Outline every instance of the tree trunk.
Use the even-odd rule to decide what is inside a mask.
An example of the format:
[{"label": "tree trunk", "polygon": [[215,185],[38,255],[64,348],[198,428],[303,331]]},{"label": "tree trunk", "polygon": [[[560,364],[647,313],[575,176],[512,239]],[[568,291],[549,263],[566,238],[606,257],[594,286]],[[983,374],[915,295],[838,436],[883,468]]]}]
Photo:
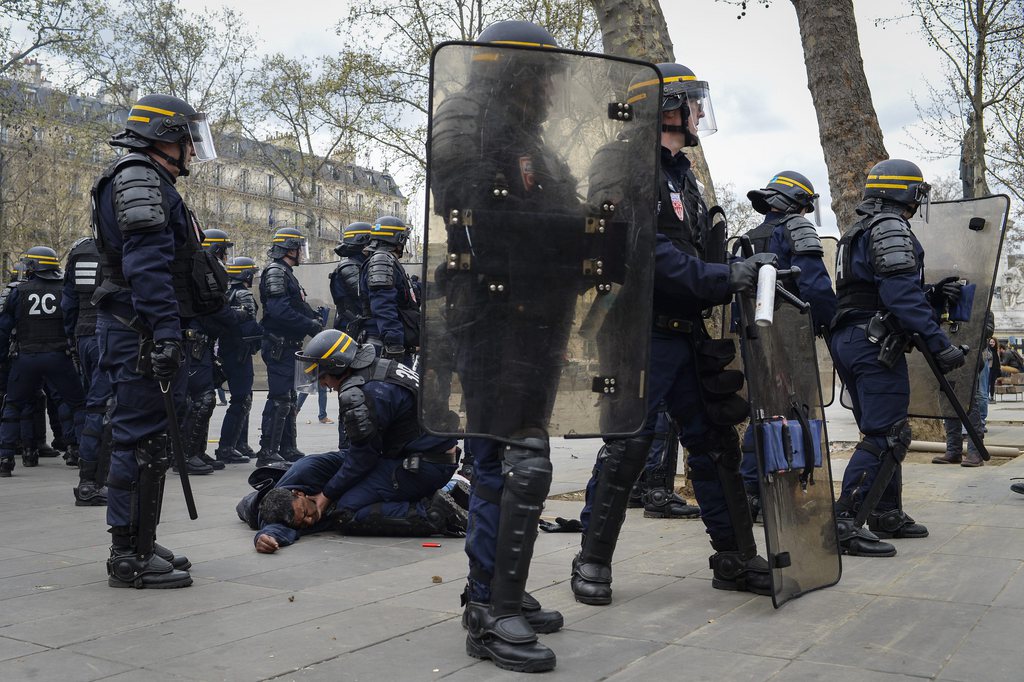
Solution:
[{"label": "tree trunk", "polygon": [[876,163],[888,157],[864,72],[852,0],[791,0],[797,14],[803,48],[809,88],[817,116],[820,140],[828,170],[833,212],[837,215],[839,231],[844,232],[856,221],[854,209],[861,199],[867,171]]},{"label": "tree trunk", "polygon": [[[602,32],[603,49],[606,54],[650,61],[654,63],[675,61],[674,50],[659,0],[590,0]],[[710,204],[716,204],[716,199],[713,182],[702,147],[684,149],[692,162],[695,175],[705,188],[705,199]]]}]

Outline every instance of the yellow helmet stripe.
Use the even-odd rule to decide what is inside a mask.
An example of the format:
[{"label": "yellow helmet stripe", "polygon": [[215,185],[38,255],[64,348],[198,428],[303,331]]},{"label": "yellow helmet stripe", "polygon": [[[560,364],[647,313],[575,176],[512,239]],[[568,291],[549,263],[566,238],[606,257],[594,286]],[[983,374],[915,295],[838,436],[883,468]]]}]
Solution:
[{"label": "yellow helmet stripe", "polygon": [[878,188],[901,189],[909,189],[909,186],[905,184],[879,183],[866,183],[865,188]]},{"label": "yellow helmet stripe", "polygon": [[147,123],[151,121],[151,117],[135,116],[130,116],[126,119],[129,121],[135,121]]},{"label": "yellow helmet stripe", "polygon": [[487,44],[508,45],[521,46],[540,47],[557,49],[557,46],[553,45],[533,42],[528,42],[504,40],[497,41],[491,41]]},{"label": "yellow helmet stripe", "polygon": [[42,262],[53,263],[59,263],[60,261],[56,258],[48,256],[42,255],[37,255],[25,253],[20,257],[34,259]]},{"label": "yellow helmet stripe", "polygon": [[223,238],[217,238],[207,237],[205,238],[204,239],[204,243],[222,242],[226,242],[230,240]]},{"label": "yellow helmet stripe", "polygon": [[[344,346],[341,347],[340,352],[344,353],[352,343],[353,338],[342,332],[337,340],[321,357],[321,359],[327,359],[338,347],[344,340]],[[306,368],[303,372],[308,373],[317,368],[318,363],[311,363],[311,366]]]},{"label": "yellow helmet stripe", "polygon": [[150,112],[167,116],[174,116],[178,114],[173,111],[158,108],[140,104],[136,104],[132,106],[132,110],[136,110],[136,109]]},{"label": "yellow helmet stripe", "polygon": [[788,184],[792,187],[794,185],[802,189],[809,194],[813,194],[812,190],[798,181],[794,179],[784,176],[777,176],[772,182],[778,182],[782,184]]},{"label": "yellow helmet stripe", "polygon": [[371,234],[374,230],[349,230],[344,232],[344,235],[349,236],[347,235],[367,234]]},{"label": "yellow helmet stripe", "polygon": [[869,175],[868,180],[900,180],[914,182],[923,182],[925,178],[914,176],[906,176],[884,175]]},{"label": "yellow helmet stripe", "polygon": [[674,76],[661,79],[655,79],[644,81],[630,85],[628,91],[652,86],[663,82],[667,84],[670,83],[682,81],[693,81],[697,80],[696,76],[690,76],[685,75],[681,76]]},{"label": "yellow helmet stripe", "polygon": [[627,104],[632,104],[643,100],[647,98],[647,93],[641,93],[631,97],[627,99]]}]

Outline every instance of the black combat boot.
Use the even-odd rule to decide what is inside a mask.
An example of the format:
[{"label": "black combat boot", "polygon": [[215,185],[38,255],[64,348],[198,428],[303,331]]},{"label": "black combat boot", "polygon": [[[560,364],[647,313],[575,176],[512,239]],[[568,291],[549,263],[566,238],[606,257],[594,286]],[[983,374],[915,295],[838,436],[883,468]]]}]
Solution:
[{"label": "black combat boot", "polygon": [[180,571],[187,571],[192,565],[190,560],[184,555],[177,555],[174,551],[167,548],[158,543],[154,542],[154,554],[172,565],[176,569]]},{"label": "black combat boot", "polygon": [[928,537],[929,533],[925,526],[917,523],[901,509],[895,509],[884,512],[876,512],[869,515],[867,524],[870,530],[879,538],[915,539]]},{"label": "black combat boot", "polygon": [[170,589],[190,586],[193,580],[188,572],[175,569],[172,564],[154,553],[141,557],[137,556],[130,547],[120,548],[112,546],[107,564],[108,586],[119,588],[154,589]]},{"label": "black combat boot", "polygon": [[468,602],[463,621],[468,631],[466,643],[467,654],[472,657],[491,660],[497,667],[518,672],[534,673],[552,670],[556,664],[556,657],[553,651],[537,641],[537,635],[523,615],[491,616],[489,604]]},{"label": "black combat boot", "polygon": [[449,493],[439,488],[429,500],[424,500],[426,508],[427,519],[437,532],[447,537],[465,537],[468,525],[468,510],[460,506]]},{"label": "black combat boot", "polygon": [[33,448],[29,448],[22,451],[22,460],[23,464],[26,468],[37,467],[39,462],[39,455],[37,450]]},{"label": "black combat boot", "polygon": [[15,460],[11,456],[6,458],[0,459],[0,478],[12,477],[15,466]]},{"label": "black combat boot", "polygon": [[204,451],[196,456],[215,471],[224,470],[226,466],[225,462],[208,456]]},{"label": "black combat boot", "polygon": [[248,456],[244,455],[234,448],[218,448],[215,452],[215,456],[217,460],[225,464],[233,464],[237,463],[242,464],[249,463],[250,459]]},{"label": "black combat boot", "polygon": [[[555,610],[544,609],[538,600],[529,593],[525,591],[521,603],[521,612],[535,633],[540,634],[548,634],[559,631],[564,626],[564,619],[561,613]],[[464,608],[470,603],[468,585],[460,597],[461,604]],[[463,628],[468,630],[468,611],[464,611],[462,621]]]},{"label": "black combat boot", "polygon": [[97,461],[88,462],[84,460],[79,460],[80,479],[78,486],[73,489],[76,506],[107,506],[107,489],[96,481],[97,467]]},{"label": "black combat boot", "polygon": [[286,462],[293,463],[303,458],[306,454],[293,447],[289,447],[287,448],[282,446],[280,455]]},{"label": "black combat boot", "polygon": [[[211,466],[207,465],[203,460],[196,456],[192,456],[186,461],[187,469],[187,473],[190,475],[206,475],[211,474],[215,471]],[[173,471],[177,473],[178,469],[176,461],[172,466]]]},{"label": "black combat boot", "polygon": [[77,444],[69,444],[64,455],[65,465],[69,467],[73,467],[78,468],[80,460],[79,453],[79,449]]},{"label": "black combat boot", "polygon": [[56,458],[62,455],[61,451],[65,449],[64,447],[58,449],[49,445],[44,441],[34,448],[39,458]]},{"label": "black combat boot", "polygon": [[606,605],[612,603],[612,585],[611,566],[594,562],[584,562],[580,553],[573,559],[570,585],[576,601],[590,605]]},{"label": "black combat boot", "polygon": [[699,507],[687,504],[685,500],[669,488],[659,486],[649,488],[644,497],[644,518],[661,518],[682,519],[697,518],[701,515]]},{"label": "black combat boot", "polygon": [[712,546],[718,551],[709,558],[709,565],[713,571],[712,588],[730,591],[746,591],[761,595],[772,595],[772,589],[770,571],[767,561],[763,558],[756,555],[748,559],[744,559],[741,552],[733,549],[728,549],[730,543],[722,543],[712,540]]},{"label": "black combat boot", "polygon": [[891,557],[897,554],[896,547],[889,543],[883,542],[872,532],[863,526],[858,527],[852,514],[848,512],[839,512],[836,518],[839,542],[843,553],[852,556],[877,557]]}]

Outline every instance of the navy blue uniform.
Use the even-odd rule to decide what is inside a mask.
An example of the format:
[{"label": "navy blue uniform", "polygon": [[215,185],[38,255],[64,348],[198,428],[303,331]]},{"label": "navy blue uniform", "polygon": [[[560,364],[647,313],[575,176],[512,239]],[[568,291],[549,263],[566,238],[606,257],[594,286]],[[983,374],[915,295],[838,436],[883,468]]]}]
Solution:
[{"label": "navy blue uniform", "polygon": [[354,338],[359,338],[359,329],[352,326],[363,315],[363,305],[359,298],[359,285],[361,268],[366,259],[365,255],[359,253],[343,257],[334,271],[330,274],[330,291],[336,307],[335,328],[345,332]]},{"label": "navy blue uniform", "polygon": [[234,281],[229,285],[228,304],[232,308],[248,310],[249,321],[220,336],[218,347],[230,394],[230,401],[223,420],[218,450],[233,448],[243,455],[248,456],[253,453],[248,444],[248,420],[251,407],[254,376],[252,356],[260,346],[252,337],[262,337],[264,331],[255,318],[258,311],[258,306],[250,289],[242,282]]},{"label": "navy blue uniform", "polygon": [[418,304],[409,278],[396,255],[387,250],[379,250],[368,255],[360,270],[359,297],[363,307],[363,319],[362,329],[365,333],[365,340],[373,344],[379,353],[384,349],[412,349],[418,346]]},{"label": "navy blue uniform", "polygon": [[[100,366],[113,383],[115,401],[110,417],[113,444],[110,468],[107,519],[117,542],[128,542],[133,519],[139,519],[139,501],[131,493],[139,487],[140,471],[136,456],[137,450],[152,449],[146,456],[155,460],[161,478],[169,462],[166,441],[168,421],[160,386],[150,375],[140,372],[140,358],[147,359],[148,353],[140,353],[140,346],[145,339],[183,341],[184,325],[193,317],[213,311],[224,294],[211,279],[215,274],[201,247],[201,229],[175,187],[175,177],[142,153],[130,153],[116,162],[100,177],[93,189],[94,223],[104,281],[97,293]],[[144,219],[137,213],[115,211],[115,194],[142,182],[153,189],[160,206]],[[184,414],[187,377],[187,353],[184,364],[168,384],[179,415]]]},{"label": "navy blue uniform", "polygon": [[282,259],[276,259],[265,267],[260,278],[259,291],[263,312],[261,323],[264,331],[261,354],[267,369],[268,383],[268,396],[262,416],[261,450],[280,455],[279,450],[294,449],[296,444],[295,417],[297,410],[297,397],[294,387],[295,352],[301,349],[303,338],[317,334],[322,329],[317,315],[305,300],[305,292],[292,272],[292,267]]},{"label": "navy blue uniform", "polygon": [[[936,312],[927,300],[923,286],[924,251],[906,220],[895,213],[879,213],[867,203],[857,210],[863,217],[860,223],[843,236],[837,261],[837,282],[839,309],[832,331],[830,345],[836,370],[849,392],[859,430],[864,434],[846,469],[837,511],[853,512],[870,488],[881,465],[881,455],[890,448],[887,438],[899,438],[908,417],[910,389],[906,358],[901,352],[890,369],[878,360],[880,346],[867,340],[866,324],[876,312],[887,311],[893,314],[906,333],[919,333],[933,353],[940,353],[951,343],[939,326]],[[901,230],[901,238],[907,240],[910,266],[888,270],[879,267],[874,249],[879,229],[891,229],[894,225]],[[891,511],[900,507],[901,474],[898,467],[876,507],[878,512]]]},{"label": "navy blue uniform", "polygon": [[62,427],[67,443],[78,443],[84,416],[85,396],[69,353],[68,338],[65,334],[60,305],[62,286],[59,280],[49,280],[30,275],[27,280],[5,290],[6,298],[0,313],[0,358],[11,358],[6,397],[0,429],[0,459],[13,460],[18,441],[28,448],[35,444],[33,416],[37,395],[45,383],[55,388],[70,409],[62,414]]},{"label": "navy blue uniform", "polygon": [[79,457],[86,462],[98,461],[102,438],[104,415],[113,392],[108,375],[100,370],[99,345],[96,332],[97,312],[91,301],[92,294],[101,282],[99,256],[92,238],[78,242],[69,254],[61,304],[66,336],[75,340],[83,383],[86,391],[85,415],[79,445]]}]

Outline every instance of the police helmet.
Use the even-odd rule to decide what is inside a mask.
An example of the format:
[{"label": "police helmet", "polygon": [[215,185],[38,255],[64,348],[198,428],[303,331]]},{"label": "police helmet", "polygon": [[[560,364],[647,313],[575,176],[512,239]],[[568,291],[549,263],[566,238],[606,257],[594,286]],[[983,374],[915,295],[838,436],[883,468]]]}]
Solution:
[{"label": "police helmet", "polygon": [[273,236],[271,247],[268,253],[270,257],[275,259],[282,258],[291,251],[296,250],[305,250],[307,247],[305,237],[299,229],[294,227],[284,227],[278,229]]},{"label": "police helmet", "polygon": [[[479,85],[501,91],[502,101],[518,102],[533,119],[542,120],[546,115],[550,100],[549,88],[540,87],[540,83],[547,80],[554,74],[564,71],[565,64],[560,54],[551,54],[546,50],[559,48],[555,38],[544,28],[528,21],[498,21],[483,30],[475,41],[484,44],[474,50],[471,63],[471,78]],[[524,50],[513,49],[503,50],[488,49],[487,45],[508,47],[543,48],[548,49]]]},{"label": "police helmet", "polygon": [[239,281],[251,285],[254,277],[257,266],[253,259],[245,256],[238,256],[229,260],[226,268],[228,278],[233,281]]},{"label": "police helmet", "polygon": [[800,212],[806,209],[816,209],[817,200],[819,196],[814,190],[813,185],[807,177],[795,171],[786,170],[775,174],[767,186],[761,189],[748,191],[747,196],[753,207],[758,213],[765,214],[772,212],[787,214]]},{"label": "police helmet", "polygon": [[60,269],[60,262],[55,251],[49,247],[41,246],[33,246],[21,255],[20,260],[24,265],[26,274],[38,276],[43,279],[62,279],[63,275]]},{"label": "police helmet", "polygon": [[[662,92],[660,106],[662,112],[682,109],[683,121],[682,126],[662,125],[663,132],[682,132],[686,138],[687,146],[696,146],[699,142],[698,136],[692,134],[687,125],[689,116],[698,116],[694,126],[698,133],[707,136],[717,131],[717,125],[712,105],[708,83],[698,79],[692,70],[680,64],[667,62],[656,65],[661,73]],[[629,85],[626,102],[636,107],[649,106],[650,102],[656,101],[658,90],[659,80],[640,77]]]},{"label": "police helmet", "polygon": [[406,226],[402,220],[393,216],[381,216],[372,224],[369,238],[371,245],[375,242],[395,246],[397,251],[401,251],[405,244],[408,238],[408,231]]},{"label": "police helmet", "polygon": [[921,169],[912,162],[900,159],[888,159],[875,164],[868,173],[862,197],[866,200],[874,199],[886,202],[894,202],[914,213],[921,204],[927,205],[930,186],[924,179]]},{"label": "police helmet", "polygon": [[197,111],[182,99],[170,95],[153,94],[142,97],[131,107],[124,131],[114,135],[108,144],[131,149],[151,149],[154,142],[178,143],[182,149],[179,159],[164,157],[177,165],[180,175],[187,175],[188,171],[184,166],[185,144],[191,143],[197,162],[209,161],[217,157],[207,115]]},{"label": "police helmet", "polygon": [[319,378],[327,374],[341,375],[348,369],[359,369],[367,367],[375,360],[376,355],[372,344],[360,344],[347,334],[337,329],[327,329],[314,336],[301,351],[296,352],[295,387],[297,391],[310,393],[316,390]]},{"label": "police helmet", "polygon": [[372,224],[365,222],[354,222],[346,226],[342,231],[342,238],[334,251],[340,256],[348,255],[360,252],[369,243],[372,232]]},{"label": "police helmet", "polygon": [[226,232],[215,228],[211,228],[203,231],[204,237],[201,246],[216,257],[222,260],[226,258],[227,250],[235,245],[230,240]]}]

